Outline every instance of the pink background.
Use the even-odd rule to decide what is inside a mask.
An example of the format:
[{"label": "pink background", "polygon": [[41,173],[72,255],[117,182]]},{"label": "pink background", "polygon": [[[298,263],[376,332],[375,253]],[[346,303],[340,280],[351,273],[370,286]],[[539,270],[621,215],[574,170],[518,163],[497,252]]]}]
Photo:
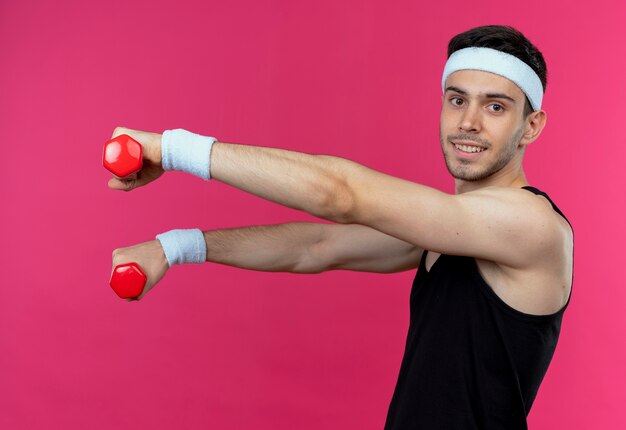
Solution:
[{"label": "pink background", "polygon": [[142,302],[131,303],[118,299],[108,285],[113,249],[153,239],[156,234],[174,228],[213,229],[295,221],[322,221],[214,181],[209,183],[181,173],[171,173],[149,186],[128,194],[107,189],[108,173],[101,166],[102,145],[117,126],[160,132],[179,127],[226,141],[342,156],[392,175],[449,191],[454,190],[439,149],[440,78],[450,37],[479,24],[510,24],[524,32],[542,51],[548,63],[547,128],[527,152],[525,164],[528,181],[549,193],[574,224],[576,235],[576,269],[572,302],[565,315],[559,345],[529,417],[531,429],[625,428],[624,389],[626,363],[623,272],[624,162],[626,151],[621,131],[625,116],[624,55],[626,5],[623,1],[545,4],[449,1],[430,6],[413,2],[353,1],[131,1],[86,2],[76,1],[0,2],[0,194],[1,281],[0,294],[0,427],[8,429],[254,428],[259,429],[382,429],[397,377],[408,326],[408,297],[415,270],[388,275],[341,271],[310,275],[251,271],[215,264],[176,266]]}]

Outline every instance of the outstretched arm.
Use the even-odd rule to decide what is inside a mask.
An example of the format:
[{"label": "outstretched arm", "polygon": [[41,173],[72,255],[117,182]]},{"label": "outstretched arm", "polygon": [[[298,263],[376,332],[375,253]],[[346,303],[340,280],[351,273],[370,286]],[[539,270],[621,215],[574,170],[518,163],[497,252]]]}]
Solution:
[{"label": "outstretched arm", "polygon": [[216,142],[211,157],[211,169],[213,178],[261,197],[292,208],[303,210],[313,215],[339,223],[364,225],[407,242],[419,248],[455,255],[468,255],[493,261],[512,267],[521,268],[527,267],[548,256],[553,255],[566,234],[547,201],[524,190],[515,188],[493,187],[456,195],[448,194],[430,187],[387,175],[347,159],[325,155],[313,155],[278,149]]},{"label": "outstretched arm", "polygon": [[[524,190],[514,188],[494,187],[456,195],[448,194],[426,186],[384,174],[355,162],[337,156],[309,154],[275,148],[220,142],[215,142],[210,153],[211,178],[285,206],[304,211],[317,217],[338,223],[364,225],[409,243],[418,248],[456,255],[467,255],[497,262],[516,268],[528,267],[540,260],[546,262],[545,256],[556,255],[566,233],[547,201]],[[113,178],[108,185],[114,188],[128,190],[153,180],[147,175],[126,183]],[[153,165],[160,166],[160,143],[154,142],[155,150],[145,152],[154,156]],[[151,132],[145,142],[160,141],[160,135]],[[113,135],[136,131],[118,127]]]},{"label": "outstretched arm", "polygon": [[330,270],[345,270],[384,273],[390,273],[414,269],[420,264],[421,251],[410,244],[368,227],[356,224],[332,224],[305,222],[291,222],[286,224],[263,225],[203,231],[207,250],[206,261],[250,270],[274,272],[285,272],[314,274]]},{"label": "outstretched arm", "polygon": [[[404,271],[418,267],[423,252],[410,244],[368,227],[356,224],[329,224],[305,222],[292,222],[283,224],[254,226],[204,231],[203,234],[206,245],[206,261],[251,270],[270,272],[288,272],[306,274],[315,274],[331,270],[345,270],[384,273],[390,273]],[[163,249],[157,239],[124,248],[119,248],[113,251],[113,268],[123,263],[136,262],[147,275],[147,281],[140,296],[127,301],[141,300],[163,277],[169,268]]]}]

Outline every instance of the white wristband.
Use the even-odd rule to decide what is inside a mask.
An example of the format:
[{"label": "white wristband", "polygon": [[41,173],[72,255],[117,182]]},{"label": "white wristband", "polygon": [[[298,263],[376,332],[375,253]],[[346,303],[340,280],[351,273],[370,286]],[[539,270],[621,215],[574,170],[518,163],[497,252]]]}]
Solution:
[{"label": "white wristband", "polygon": [[176,129],[172,130],[165,130],[162,135],[161,141],[162,159],[162,166],[165,171],[173,170],[182,171],[200,177],[205,180],[211,179],[210,170],[210,158],[212,145],[218,140],[215,137],[205,136],[193,133],[183,129]]},{"label": "white wristband", "polygon": [[202,230],[197,229],[179,229],[171,230],[167,232],[159,234],[155,237],[161,242],[169,267],[178,264],[195,263],[197,264],[206,262],[206,244]]}]

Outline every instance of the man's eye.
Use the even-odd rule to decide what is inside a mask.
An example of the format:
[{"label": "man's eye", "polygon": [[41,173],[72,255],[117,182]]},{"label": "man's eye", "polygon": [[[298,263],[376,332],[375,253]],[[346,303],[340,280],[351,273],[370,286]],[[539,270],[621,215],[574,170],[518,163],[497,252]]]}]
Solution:
[{"label": "man's eye", "polygon": [[462,103],[462,99],[458,97],[453,97],[450,99],[452,103],[456,106],[460,106],[460,104],[455,102],[457,101],[461,101]]},{"label": "man's eye", "polygon": [[504,107],[501,105],[497,104],[493,104],[490,106],[493,106],[495,112],[500,112],[504,111]]}]

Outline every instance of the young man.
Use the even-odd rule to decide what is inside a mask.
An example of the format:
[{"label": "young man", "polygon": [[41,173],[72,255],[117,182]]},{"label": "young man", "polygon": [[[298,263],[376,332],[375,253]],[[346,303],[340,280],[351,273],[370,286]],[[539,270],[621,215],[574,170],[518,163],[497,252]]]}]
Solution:
[{"label": "young man", "polygon": [[207,180],[215,179],[282,205],[301,210],[337,224],[297,223],[202,232],[198,229],[171,231],[158,235],[156,240],[113,251],[113,266],[135,260],[149,277],[140,299],[164,276],[170,265],[210,261],[253,270],[316,273],[337,269],[390,273],[417,268],[410,299],[411,318],[405,352],[385,428],[464,429],[526,429],[526,418],[555,350],[563,314],[569,302],[573,270],[573,233],[568,221],[546,194],[527,184],[521,164],[526,147],[539,136],[547,120],[541,105],[546,83],[546,66],[542,55],[517,29],[501,26],[482,26],[460,34],[451,39],[442,80],[440,142],[447,166],[455,181],[455,195],[378,172],[340,157],[307,154],[271,148],[224,143],[180,129],[164,131],[163,135],[117,127],[113,135],[129,134],[144,145],[144,168],[134,179],[110,179],[109,188],[128,191],[151,182],[167,170],[183,170]]}]

